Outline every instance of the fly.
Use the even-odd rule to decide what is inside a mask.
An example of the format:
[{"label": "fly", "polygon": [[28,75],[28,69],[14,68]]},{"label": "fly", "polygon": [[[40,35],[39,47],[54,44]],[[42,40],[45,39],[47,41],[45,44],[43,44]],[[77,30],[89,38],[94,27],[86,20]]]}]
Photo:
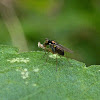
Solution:
[{"label": "fly", "polygon": [[47,47],[49,45],[51,49],[51,52],[54,54],[58,54],[64,56],[64,52],[67,51],[65,52],[73,53],[73,51],[67,48],[66,48],[60,44],[59,44],[53,40],[48,40],[47,37],[43,45],[45,47]]},{"label": "fly", "polygon": [[[48,50],[48,52],[50,52],[54,54],[58,54],[59,55],[64,56],[64,52],[74,53],[73,52],[73,51],[68,48],[66,48],[60,44],[59,44],[55,41],[54,40],[50,40],[46,38],[44,43],[42,44],[41,45],[39,41],[38,43],[38,47],[42,48],[43,49]],[[57,70],[57,56],[56,58],[56,72]],[[49,46],[49,48],[46,47]]]}]

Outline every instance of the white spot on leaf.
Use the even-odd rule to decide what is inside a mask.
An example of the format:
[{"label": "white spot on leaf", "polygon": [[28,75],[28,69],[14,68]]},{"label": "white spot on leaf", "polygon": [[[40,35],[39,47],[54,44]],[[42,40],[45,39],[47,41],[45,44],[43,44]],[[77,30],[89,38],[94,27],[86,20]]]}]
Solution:
[{"label": "white spot on leaf", "polygon": [[26,67],[24,70],[26,73],[28,71]]},{"label": "white spot on leaf", "polygon": [[25,84],[27,85],[28,83],[26,80]]},{"label": "white spot on leaf", "polygon": [[38,85],[34,83],[34,84],[31,85],[34,86],[34,87]]},{"label": "white spot on leaf", "polygon": [[17,63],[21,62],[28,63],[29,62],[29,58],[13,58],[10,60],[8,59],[7,61],[11,63],[12,63],[19,62]]},{"label": "white spot on leaf", "polygon": [[19,69],[16,69],[16,71],[19,71]]},{"label": "white spot on leaf", "polygon": [[24,72],[21,72],[21,75],[24,75]]},{"label": "white spot on leaf", "polygon": [[29,77],[29,73],[27,69],[26,68],[22,70],[21,72],[21,76],[24,80],[25,79]]},{"label": "white spot on leaf", "polygon": [[34,72],[38,72],[39,70],[39,68],[34,68],[33,70]]},{"label": "white spot on leaf", "polygon": [[49,55],[49,57],[54,59],[59,58],[61,57],[56,54],[51,54],[53,55]]}]

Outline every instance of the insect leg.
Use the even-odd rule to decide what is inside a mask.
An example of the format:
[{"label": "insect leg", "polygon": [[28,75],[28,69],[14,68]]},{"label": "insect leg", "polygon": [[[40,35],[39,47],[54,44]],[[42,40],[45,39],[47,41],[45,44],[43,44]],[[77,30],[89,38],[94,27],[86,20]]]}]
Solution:
[{"label": "insect leg", "polygon": [[57,54],[56,56],[56,73],[57,71]]},{"label": "insect leg", "polygon": [[44,54],[41,59],[42,59],[46,56],[44,55],[47,55],[49,51],[50,52],[48,48],[44,48],[46,49],[43,49],[45,53]]},{"label": "insect leg", "polygon": [[[47,53],[45,52],[44,56],[47,55],[46,60],[46,62],[44,64],[45,66],[47,61],[48,61],[49,55],[48,57],[49,53],[49,50]],[[42,58],[43,60],[43,57]]]},{"label": "insect leg", "polygon": [[41,58],[42,60],[44,58],[46,54],[47,54],[45,48],[44,51],[45,52]]},{"label": "insect leg", "polygon": [[48,54],[49,56],[49,51],[47,53],[47,57],[46,61],[47,63],[49,57]]},{"label": "insect leg", "polygon": [[69,57],[65,56],[68,62],[71,66],[73,66],[68,59],[68,58]]}]

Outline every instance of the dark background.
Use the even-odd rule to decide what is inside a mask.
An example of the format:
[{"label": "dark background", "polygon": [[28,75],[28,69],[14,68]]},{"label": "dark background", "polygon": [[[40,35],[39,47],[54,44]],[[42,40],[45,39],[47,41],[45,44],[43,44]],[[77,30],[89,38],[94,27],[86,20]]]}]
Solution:
[{"label": "dark background", "polygon": [[12,45],[19,48],[21,52],[25,51],[42,50],[37,47],[37,43],[40,41],[42,44],[45,40],[45,38],[51,39],[56,41],[66,47],[69,48],[75,52],[72,54],[68,54],[68,56],[77,60],[84,62],[87,66],[89,65],[96,64],[100,64],[100,0],[49,0],[1,0],[0,3],[0,44],[3,45]]}]

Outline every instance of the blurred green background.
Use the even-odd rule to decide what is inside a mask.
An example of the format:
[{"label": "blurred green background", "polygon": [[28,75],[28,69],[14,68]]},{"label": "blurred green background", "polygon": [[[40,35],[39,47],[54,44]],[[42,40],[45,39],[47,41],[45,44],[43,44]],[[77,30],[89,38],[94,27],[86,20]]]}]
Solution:
[{"label": "blurred green background", "polygon": [[83,62],[88,66],[89,65],[96,64],[100,64],[100,0],[49,0],[1,0],[0,3],[0,44],[3,45],[12,45],[19,48],[21,52],[24,51],[42,50],[37,47],[37,43],[40,41],[42,43],[44,42],[45,38],[52,39],[50,40],[55,40],[59,43],[68,48],[69,48],[75,52],[72,54],[68,54],[68,57],[70,57]]}]

